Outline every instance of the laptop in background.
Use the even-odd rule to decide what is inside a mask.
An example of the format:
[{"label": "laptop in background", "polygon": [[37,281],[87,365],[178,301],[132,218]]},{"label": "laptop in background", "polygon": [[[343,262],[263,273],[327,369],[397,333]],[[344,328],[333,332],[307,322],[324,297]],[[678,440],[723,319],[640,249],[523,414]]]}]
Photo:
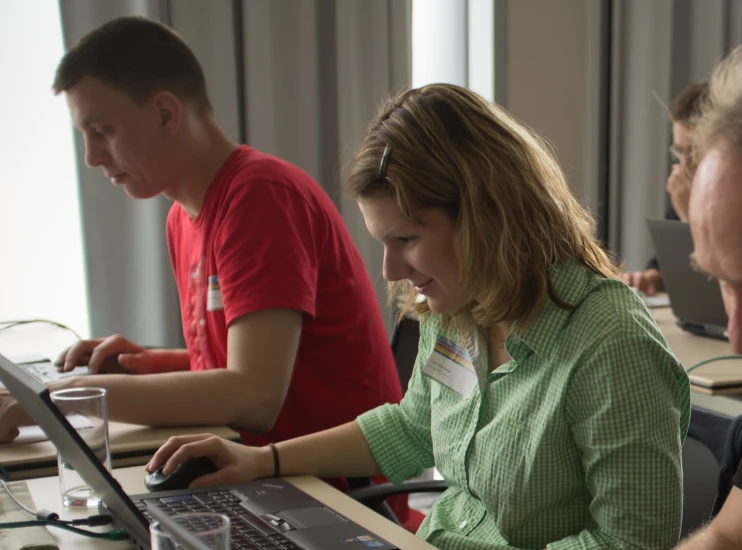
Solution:
[{"label": "laptop in background", "polygon": [[724,307],[719,283],[692,269],[689,258],[694,249],[689,223],[671,220],[647,219],[647,223],[655,248],[666,291],[670,299],[670,305],[677,320],[677,324],[684,330],[708,337],[727,340],[727,324],[728,320]]},{"label": "laptop in background", "polygon": [[120,485],[110,474],[51,400],[48,387],[0,354],[0,380],[54,444],[58,451],[74,468],[99,497],[113,518],[115,526],[126,529],[136,549],[150,550],[148,505],[155,505],[172,514],[194,511],[214,511],[230,516],[233,541],[238,537],[259,548],[282,548],[286,550],[348,550],[349,543],[362,542],[367,547],[391,550],[396,547],[326,506],[303,491],[281,478],[273,478],[225,486],[171,491],[130,496],[126,495]]}]

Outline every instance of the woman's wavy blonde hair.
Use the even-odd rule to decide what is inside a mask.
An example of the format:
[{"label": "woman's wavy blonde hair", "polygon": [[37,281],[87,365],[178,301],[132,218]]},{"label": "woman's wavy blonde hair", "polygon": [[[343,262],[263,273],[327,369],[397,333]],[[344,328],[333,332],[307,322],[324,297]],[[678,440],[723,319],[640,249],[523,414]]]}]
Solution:
[{"label": "woman's wavy blonde hair", "polygon": [[[502,109],[468,90],[454,85],[436,84],[407,91],[385,103],[369,125],[355,158],[348,181],[349,192],[356,199],[394,196],[402,214],[417,223],[416,213],[429,208],[442,208],[455,223],[455,245],[461,289],[469,299],[468,307],[442,319],[447,324],[466,310],[478,326],[488,327],[506,320],[526,327],[533,321],[546,295],[562,308],[574,308],[556,296],[550,277],[550,269],[572,259],[604,277],[614,277],[618,272],[608,256],[593,238],[594,219],[572,196],[562,171],[546,143]],[[426,303],[415,304],[416,293],[408,282],[390,282],[389,287],[390,301],[404,291],[408,296],[402,314],[411,309],[422,315],[430,313]],[[388,145],[390,149],[386,173],[379,177],[381,160]]]}]

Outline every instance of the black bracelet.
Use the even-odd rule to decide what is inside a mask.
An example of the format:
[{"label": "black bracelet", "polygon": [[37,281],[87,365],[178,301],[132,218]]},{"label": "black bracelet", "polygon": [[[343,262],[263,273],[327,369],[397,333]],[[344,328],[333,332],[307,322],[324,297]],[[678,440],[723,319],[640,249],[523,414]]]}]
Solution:
[{"label": "black bracelet", "polygon": [[272,451],[274,463],[274,468],[273,477],[279,477],[280,473],[280,464],[278,452],[276,447],[273,442],[269,442],[268,445]]}]

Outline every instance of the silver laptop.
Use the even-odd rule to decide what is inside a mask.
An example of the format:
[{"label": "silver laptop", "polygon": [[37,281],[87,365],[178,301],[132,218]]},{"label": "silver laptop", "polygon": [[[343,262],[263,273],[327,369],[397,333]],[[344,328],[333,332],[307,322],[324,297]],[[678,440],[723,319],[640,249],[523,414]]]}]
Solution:
[{"label": "silver laptop", "polygon": [[149,505],[158,506],[171,515],[194,511],[212,511],[228,515],[232,522],[232,535],[233,547],[238,548],[251,545],[261,548],[292,550],[304,548],[308,550],[347,550],[351,543],[364,543],[357,546],[386,550],[395,549],[393,545],[343,516],[280,477],[246,483],[198,489],[189,489],[128,496],[51,401],[48,387],[0,354],[0,380],[54,444],[59,452],[74,468],[99,497],[107,510],[113,516],[116,527],[125,528],[136,549],[150,550],[149,524],[152,519],[147,509]]},{"label": "silver laptop", "polygon": [[61,372],[50,360],[39,355],[28,355],[24,356],[13,357],[13,362],[32,376],[41,382],[45,383],[63,378],[74,376],[79,376],[88,374],[88,367],[77,367],[71,371],[67,372]]},{"label": "silver laptop", "polygon": [[671,220],[648,219],[647,223],[655,248],[665,287],[670,299],[670,304],[678,324],[683,329],[704,336],[721,339],[727,339],[727,324],[728,320],[723,304],[720,287],[717,281],[709,279],[706,275],[692,269],[689,258],[694,249],[689,225],[683,222]]},{"label": "silver laptop", "polygon": [[163,531],[169,535],[184,550],[211,550],[208,543],[198,538],[182,524],[174,519],[176,516],[171,515],[160,507],[150,503],[147,503],[147,510],[154,520],[158,522]]}]

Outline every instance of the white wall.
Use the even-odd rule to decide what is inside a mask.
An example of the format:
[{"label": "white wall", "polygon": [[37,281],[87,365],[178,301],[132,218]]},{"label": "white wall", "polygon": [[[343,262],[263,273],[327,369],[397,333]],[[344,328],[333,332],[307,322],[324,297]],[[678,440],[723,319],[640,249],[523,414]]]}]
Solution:
[{"label": "white wall", "polygon": [[580,197],[583,193],[583,149],[586,94],[585,90],[587,41],[586,22],[588,3],[595,0],[561,0],[557,2],[542,0],[510,0],[507,5],[507,61],[506,82],[508,110],[549,140],[555,148],[562,167],[574,192]]}]

